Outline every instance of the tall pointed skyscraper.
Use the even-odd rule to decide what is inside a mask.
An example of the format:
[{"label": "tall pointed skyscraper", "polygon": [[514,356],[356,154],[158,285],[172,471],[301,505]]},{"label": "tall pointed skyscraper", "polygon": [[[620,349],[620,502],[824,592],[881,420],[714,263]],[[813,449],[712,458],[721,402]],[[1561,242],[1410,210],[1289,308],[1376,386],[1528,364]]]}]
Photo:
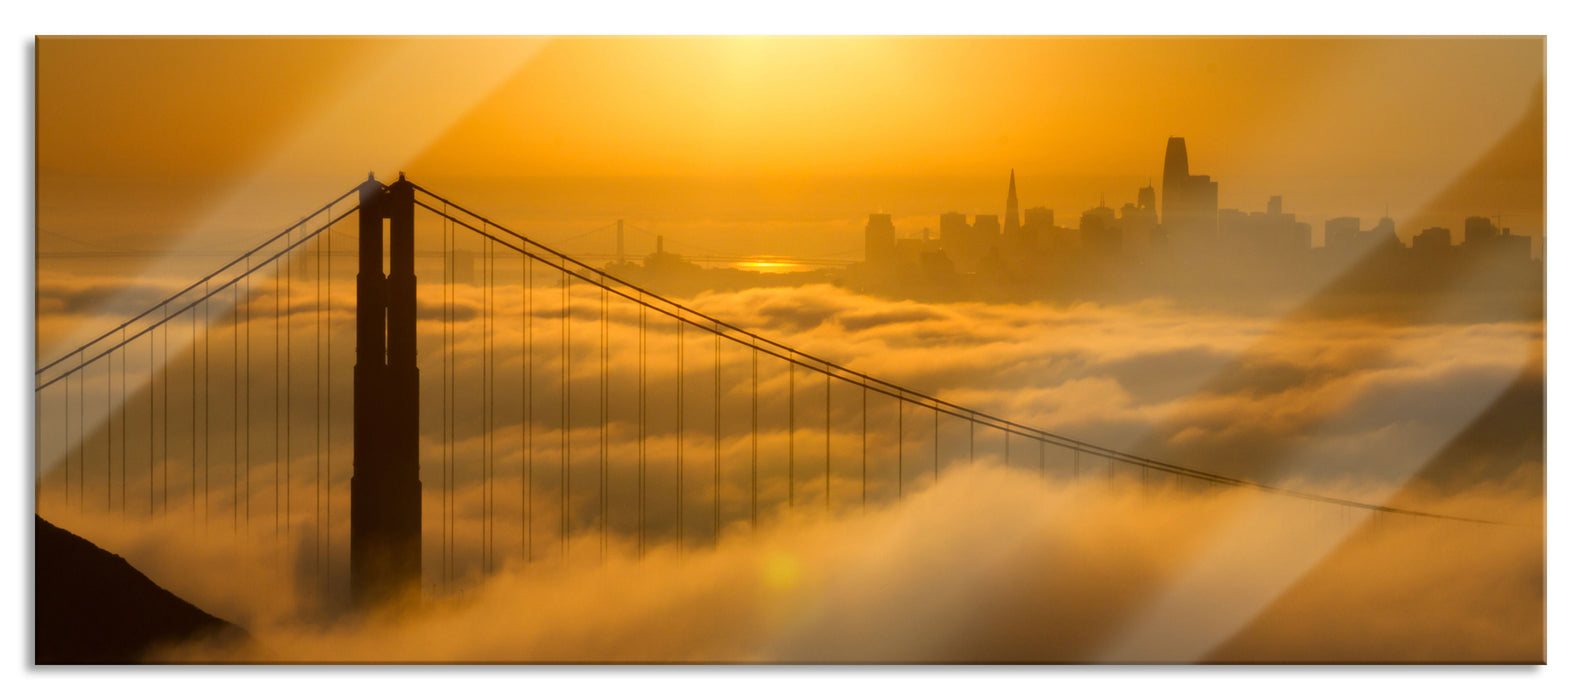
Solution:
[{"label": "tall pointed skyscraper", "polygon": [[1014,243],[1020,234],[1020,213],[1016,190],[1014,169],[1011,170],[1009,189],[1007,201],[1004,227],[1002,236],[1005,241]]},{"label": "tall pointed skyscraper", "polygon": [[1187,217],[1186,213],[1189,208],[1187,194],[1189,174],[1187,153],[1184,138],[1171,136],[1168,140],[1164,166],[1162,208],[1162,221],[1166,227],[1175,226]]},{"label": "tall pointed skyscraper", "polygon": [[1193,175],[1189,173],[1187,153],[1184,137],[1173,137],[1168,138],[1162,185],[1161,223],[1167,237],[1178,250],[1199,253],[1211,252],[1217,235],[1218,197],[1218,185],[1208,175]]}]

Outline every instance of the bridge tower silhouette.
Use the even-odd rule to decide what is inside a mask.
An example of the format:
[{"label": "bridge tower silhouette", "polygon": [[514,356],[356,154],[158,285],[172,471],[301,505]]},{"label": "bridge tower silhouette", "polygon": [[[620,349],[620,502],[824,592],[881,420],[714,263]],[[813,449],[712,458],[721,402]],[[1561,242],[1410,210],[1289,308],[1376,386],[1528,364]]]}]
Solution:
[{"label": "bridge tower silhouette", "polygon": [[[417,601],[421,590],[421,482],[419,478],[419,377],[416,348],[416,292],[413,188],[403,175],[387,189],[371,175],[359,188],[358,269],[356,280],[356,362],[354,372],[353,462],[350,542],[352,595],[361,606]],[[388,225],[389,274],[384,273],[386,221]]]}]

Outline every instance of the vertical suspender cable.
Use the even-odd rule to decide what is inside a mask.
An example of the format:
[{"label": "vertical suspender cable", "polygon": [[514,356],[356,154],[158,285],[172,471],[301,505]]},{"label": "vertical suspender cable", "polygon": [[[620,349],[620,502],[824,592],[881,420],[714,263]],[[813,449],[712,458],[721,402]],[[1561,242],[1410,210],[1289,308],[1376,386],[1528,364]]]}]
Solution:
[{"label": "vertical suspender cable", "polygon": [[[152,519],[153,515],[154,492],[153,490],[155,461],[154,456],[154,355],[154,333],[148,332],[148,359],[147,364],[149,381],[147,387],[148,408],[147,412],[148,424],[148,467],[147,472],[149,488],[149,518]],[[63,404],[66,397],[63,392]]]},{"label": "vertical suspender cable", "polygon": [[197,341],[197,306],[190,308],[190,326],[189,359],[190,381],[189,385],[190,415],[189,485],[190,531],[196,532],[197,516],[196,489],[198,432],[197,363],[198,346]]},{"label": "vertical suspender cable", "polygon": [[233,538],[240,532],[240,497],[241,433],[241,393],[240,389],[241,365],[240,321],[241,313],[241,279],[232,285],[233,297],[233,308],[231,322],[233,334],[233,361],[232,365],[233,383],[232,405],[233,427],[232,435],[233,451],[232,471],[233,491]]},{"label": "vertical suspender cable", "polygon": [[488,491],[488,570],[492,572],[495,567],[496,548],[495,541],[495,511],[497,496],[495,475],[497,458],[495,454],[496,400],[495,384],[497,371],[495,364],[496,353],[494,336],[499,327],[493,317],[496,293],[494,276],[496,260],[493,241],[485,240],[488,308],[487,315],[489,322],[486,341],[488,356],[485,369],[488,388],[487,407],[488,465],[490,485]]},{"label": "vertical suspender cable", "polygon": [[452,374],[454,348],[452,318],[453,314],[454,254],[452,243],[454,224],[448,216],[448,203],[443,205],[441,228],[442,262],[441,317],[442,324],[441,375],[441,424],[442,510],[441,565],[445,593],[451,592],[453,580],[453,527],[452,476],[454,468],[452,461],[453,430],[451,425],[452,403]]},{"label": "vertical suspender cable", "polygon": [[562,364],[563,378],[562,383],[565,388],[563,403],[563,463],[565,490],[563,512],[564,524],[563,557],[569,557],[571,536],[575,522],[573,514],[574,479],[573,442],[572,435],[574,398],[571,392],[574,375],[572,364],[572,330],[571,323],[574,279],[566,266],[569,260],[562,255],[563,303],[562,328]]},{"label": "vertical suspender cable", "polygon": [[[320,559],[323,555],[321,544],[323,530],[322,509],[322,491],[323,443],[321,436],[326,412],[323,408],[324,396],[322,392],[323,327],[325,322],[323,285],[324,281],[323,268],[324,246],[323,241],[317,241],[314,251],[314,287],[315,315],[314,322],[314,483],[314,566],[317,582],[322,585],[323,570]],[[324,235],[327,241],[329,234],[327,229]]]},{"label": "vertical suspender cable", "polygon": [[608,289],[601,283],[600,290],[601,294],[600,369],[601,374],[600,385],[600,555],[602,564],[607,554],[608,544],[608,456],[609,356],[608,293]]},{"label": "vertical suspender cable", "polygon": [[[70,435],[70,390],[71,376],[68,372],[61,377],[60,404],[62,410],[61,433],[61,453],[63,461],[62,476],[62,497],[61,506],[63,514],[69,511],[70,493],[70,469],[72,445]],[[149,362],[152,367],[153,359],[152,332],[150,333]],[[39,430],[42,431],[43,416],[40,414],[36,422],[40,424]],[[150,451],[150,474],[152,474],[153,457]],[[152,417],[150,417],[150,434],[153,429]],[[152,402],[152,385],[150,385],[150,402]],[[38,480],[43,481],[42,471]],[[152,415],[152,403],[148,412]],[[149,500],[152,505],[152,492]],[[150,437],[150,447],[152,444],[152,437]],[[39,491],[42,495],[42,484]]]},{"label": "vertical suspender cable", "polygon": [[169,491],[168,481],[170,462],[170,446],[169,389],[168,385],[170,372],[169,345],[169,308],[167,304],[161,327],[163,361],[161,365],[161,401],[163,417],[162,423],[163,429],[161,464],[162,483],[161,488],[161,515],[168,515]]},{"label": "vertical suspender cable", "polygon": [[291,447],[292,391],[292,345],[293,305],[294,301],[292,289],[293,275],[290,252],[286,252],[280,259],[285,266],[285,296],[282,301],[285,309],[285,357],[284,446],[285,478],[283,483],[285,511],[284,523],[286,547],[291,546],[291,469],[292,451]]},{"label": "vertical suspender cable", "polygon": [[969,423],[969,464],[975,464],[975,433],[976,419],[970,416],[967,419]]},{"label": "vertical suspender cable", "polygon": [[[483,413],[487,406],[484,396],[489,380],[489,363],[480,362],[478,369],[478,402],[479,454],[478,471],[478,565],[479,573],[489,573],[489,556],[489,482],[489,454],[483,444],[487,440],[483,433],[484,423]],[[488,277],[487,261],[479,255],[478,260],[474,261],[468,281],[474,287],[478,287],[479,295],[483,295],[478,304],[484,336],[479,339],[478,352],[487,357],[487,349],[483,344],[489,334],[489,315],[485,308],[489,290],[484,282],[479,282],[479,276]],[[489,239],[484,239],[484,248],[489,244]],[[479,271],[478,264],[483,264],[483,271]]]},{"label": "vertical suspender cable", "polygon": [[[86,370],[80,370],[76,372],[78,377],[79,399],[77,403],[78,409],[78,447],[79,455],[78,459],[79,513],[85,512],[86,453],[87,436],[85,430],[86,395],[85,390],[87,381]],[[79,367],[86,366],[79,363]]]},{"label": "vertical suspender cable", "polygon": [[[495,478],[495,473],[500,465],[496,451],[496,440],[495,433],[498,426],[498,393],[495,385],[498,381],[498,364],[499,353],[496,343],[495,334],[501,333],[499,322],[493,319],[494,309],[497,303],[498,294],[496,273],[497,259],[493,241],[486,241],[485,245],[488,252],[488,277],[490,328],[488,344],[489,348],[488,374],[489,378],[489,423],[488,421],[491,483],[497,485],[499,480]],[[496,486],[491,485],[489,497],[489,536],[490,570],[494,568],[497,555],[497,524],[495,516],[498,497]]]},{"label": "vertical suspender cable", "polygon": [[489,350],[489,358],[484,365],[484,374],[487,378],[487,403],[489,407],[487,414],[486,434],[489,446],[489,511],[489,572],[495,572],[495,502],[497,481],[494,477],[495,467],[495,388],[495,333],[498,327],[494,317],[495,303],[495,281],[494,277],[495,259],[494,241],[484,240],[484,269],[486,273],[487,297],[489,301],[486,318],[489,322],[484,338],[484,344]]},{"label": "vertical suspender cable", "polygon": [[825,395],[826,400],[825,411],[825,510],[827,515],[830,509],[832,458],[831,442],[832,426],[832,374],[827,363],[823,374],[826,380]]},{"label": "vertical suspender cable", "polygon": [[722,374],[721,353],[722,338],[716,325],[713,335],[715,349],[714,376],[713,388],[714,392],[714,435],[713,544],[717,549],[719,536],[721,509],[721,460],[722,438],[721,387]]},{"label": "vertical suspender cable", "polygon": [[[43,392],[35,389],[35,411],[34,415],[35,433],[34,451],[35,459],[35,493],[34,500],[35,508],[43,511],[42,494],[43,434],[42,430],[43,418]],[[124,490],[123,491],[123,514],[125,509]],[[124,486],[124,459],[123,461],[123,490]],[[123,372],[123,388],[124,386],[124,370]],[[125,441],[123,436],[123,449]]]},{"label": "vertical suspender cable", "polygon": [[[333,408],[334,388],[333,355],[333,298],[333,229],[327,227],[323,234],[322,261],[323,316],[321,322],[324,346],[324,394],[323,443],[322,447],[324,463],[322,495],[323,525],[320,536],[323,543],[324,571],[325,585],[329,582],[331,562],[330,539],[333,523],[330,513],[333,476],[333,447],[334,443],[333,422],[335,413]],[[331,215],[326,211],[327,220]]]},{"label": "vertical suspender cable", "polygon": [[105,458],[106,486],[106,515],[113,511],[113,466],[112,459],[114,430],[112,420],[113,410],[113,390],[114,374],[113,369],[114,355],[113,352],[105,358],[106,395],[105,399],[107,410],[105,424],[106,441]]},{"label": "vertical suspender cable", "polygon": [[861,508],[864,513],[866,506],[867,484],[867,469],[868,457],[866,449],[867,441],[867,433],[868,411],[867,407],[868,397],[867,381],[864,377],[861,389],[861,408],[862,412],[861,423],[861,446],[862,476],[861,483],[862,487],[861,502]]},{"label": "vertical suspender cable", "polygon": [[682,552],[683,536],[683,508],[682,499],[684,470],[683,465],[683,443],[684,375],[684,325],[678,308],[676,322],[677,344],[676,406],[676,456],[675,489],[676,547],[678,555]]},{"label": "vertical suspender cable", "polygon": [[562,528],[562,558],[568,556],[572,519],[570,510],[572,501],[571,458],[571,403],[570,384],[571,380],[570,351],[571,344],[570,329],[571,276],[562,266],[561,366],[562,371],[561,388],[562,404],[561,408],[562,470],[561,508]]},{"label": "vertical suspender cable", "polygon": [[454,253],[451,249],[451,234],[456,226],[451,220],[451,205],[441,204],[445,209],[441,212],[440,227],[440,485],[440,577],[445,583],[445,592],[451,592],[451,408],[451,355],[454,344],[451,339],[451,289],[454,285]]},{"label": "vertical suspender cable", "polygon": [[[154,402],[154,366],[154,333],[150,331],[148,335],[148,351],[147,362],[148,374],[147,395],[148,403],[146,416],[148,421],[148,464],[147,473],[149,489],[149,519],[153,518],[154,488],[154,471],[155,467],[154,448],[155,419]],[[63,407],[67,393],[63,392]],[[63,422],[63,432],[65,426]]]},{"label": "vertical suspender cable", "polygon": [[759,355],[754,338],[751,359],[751,529],[755,534],[757,522],[758,481],[757,477],[758,457],[758,373]]},{"label": "vertical suspender cable", "polygon": [[445,413],[449,433],[446,442],[449,466],[448,498],[450,519],[448,555],[452,582],[457,576],[457,496],[458,466],[456,455],[456,442],[458,437],[456,396],[459,392],[458,379],[460,358],[457,351],[456,307],[458,291],[457,268],[459,252],[454,235],[454,221],[452,221],[449,251],[450,259],[447,264],[451,266],[451,278],[448,287],[449,304],[448,333],[447,345],[450,356],[447,388],[449,392],[442,408]]},{"label": "vertical suspender cable", "polygon": [[639,306],[638,361],[638,422],[639,426],[638,447],[638,553],[640,558],[645,554],[646,544],[646,368],[647,364],[646,339],[646,306]]},{"label": "vertical suspender cable", "polygon": [[[35,502],[40,511],[45,510],[43,501],[47,490],[44,483],[43,469],[44,457],[42,448],[44,399],[44,392],[38,390],[35,394],[37,403],[35,426],[39,442],[39,448],[36,452],[36,469]],[[69,458],[69,439],[66,434],[66,428],[68,421],[64,420],[60,423],[62,436],[61,444],[63,457]],[[66,406],[69,389],[69,377],[62,382],[61,397],[61,405]]]},{"label": "vertical suspender cable", "polygon": [[487,575],[493,572],[493,541],[492,537],[493,521],[493,394],[492,390],[493,318],[493,256],[492,243],[486,237],[483,241],[484,257],[484,287],[483,360],[481,371],[483,386],[481,397],[484,405],[482,413],[484,454],[483,465],[485,486],[483,496],[483,573]]},{"label": "vertical suspender cable", "polygon": [[272,364],[275,374],[272,413],[274,426],[273,457],[274,472],[273,477],[275,532],[276,541],[278,546],[281,534],[280,507],[280,471],[282,456],[280,441],[281,435],[281,356],[280,345],[282,338],[280,326],[281,320],[281,287],[282,279],[280,258],[276,258],[275,266],[274,315],[274,335]]},{"label": "vertical suspender cable", "polygon": [[897,436],[898,500],[902,497],[904,488],[904,402],[901,393],[897,392],[898,425]]},{"label": "vertical suspender cable", "polygon": [[494,424],[493,417],[494,399],[492,381],[494,372],[493,361],[493,272],[494,254],[492,241],[484,239],[484,359],[482,370],[484,381],[483,402],[485,458],[484,531],[485,544],[484,557],[484,573],[491,573],[493,569],[494,484],[493,477],[494,466],[493,435]]},{"label": "vertical suspender cable", "polygon": [[[114,421],[115,401],[114,383],[115,379],[115,350],[111,349],[102,357],[106,384],[105,404],[106,412],[103,423],[105,436],[105,462],[106,516],[113,512],[114,486],[115,419]],[[122,441],[126,439],[123,434]]]},{"label": "vertical suspender cable", "polygon": [[484,385],[483,397],[484,405],[484,431],[485,457],[484,462],[486,486],[484,497],[484,535],[485,539],[484,562],[484,573],[492,573],[494,566],[494,502],[495,498],[494,467],[494,398],[493,383],[495,370],[494,363],[494,285],[493,272],[495,255],[492,242],[486,238],[483,242],[484,254],[484,359],[482,369]]},{"label": "vertical suspender cable", "polygon": [[788,364],[788,466],[787,472],[788,478],[788,511],[794,511],[795,495],[795,405],[795,381],[796,365],[794,360],[789,354],[787,358]]},{"label": "vertical suspender cable", "polygon": [[522,481],[519,485],[522,492],[522,509],[520,513],[522,536],[522,561],[527,561],[527,460],[528,440],[527,433],[532,427],[527,424],[527,269],[528,259],[527,255],[522,255],[522,387],[522,449]]},{"label": "vertical suspender cable", "polygon": [[531,357],[534,345],[533,330],[534,315],[533,310],[533,300],[534,286],[533,281],[534,261],[528,259],[527,266],[527,351],[527,393],[529,397],[527,404],[527,522],[527,561],[531,562],[533,558],[533,520],[534,494],[533,490],[534,456],[534,403],[531,399],[534,395],[533,363]]},{"label": "vertical suspender cable", "polygon": [[[72,445],[70,438],[70,387],[71,379],[70,375],[66,375],[61,385],[62,429],[62,454],[63,458],[62,481],[62,514],[69,510],[70,480],[70,469]],[[150,367],[153,363],[153,333],[150,333]],[[153,458],[150,452],[150,484],[152,485]],[[151,485],[150,502],[152,509],[153,498]],[[150,389],[150,402],[152,402],[152,383]],[[153,413],[151,403],[150,416]],[[151,436],[149,445],[153,445]]]},{"label": "vertical suspender cable", "polygon": [[[335,376],[333,346],[334,329],[333,322],[334,280],[333,263],[334,259],[333,246],[334,237],[332,229],[327,228],[324,233],[325,275],[324,285],[326,298],[325,307],[325,361],[326,392],[325,401],[326,417],[324,426],[325,438],[326,467],[324,478],[324,539],[326,568],[325,575],[326,579],[330,578],[329,565],[334,520],[332,516],[334,463],[333,456],[334,434],[334,380]],[[327,210],[326,219],[331,216]]]},{"label": "vertical suspender cable", "polygon": [[560,321],[561,331],[559,352],[560,358],[560,475],[559,506],[561,551],[562,561],[566,556],[569,548],[570,520],[569,508],[570,504],[570,388],[569,384],[570,370],[569,343],[570,277],[562,264],[561,291],[562,312]]},{"label": "vertical suspender cable", "polygon": [[[44,504],[44,450],[38,450],[35,455],[38,462],[35,467],[38,471],[38,486],[34,486],[37,495],[33,501],[43,510]],[[70,459],[71,453],[71,446],[70,437],[66,437],[66,424],[71,422],[63,417],[60,423],[60,455]],[[39,391],[34,395],[38,397],[38,419],[33,427],[42,441],[44,434],[44,391]],[[64,382],[60,383],[60,405],[65,408],[66,402],[66,394],[70,393],[70,376]],[[153,459],[148,459],[152,465]],[[152,423],[149,430],[152,432]]]},{"label": "vertical suspender cable", "polygon": [[[122,348],[121,353],[121,395],[119,403],[122,441],[121,446],[121,507],[124,522],[127,515],[127,439],[126,416],[128,411],[127,398],[127,357],[129,349],[125,346],[126,340],[126,334],[124,328],[121,335]],[[37,446],[41,440],[34,442]],[[36,493],[35,502],[39,499]]]},{"label": "vertical suspender cable", "polygon": [[209,286],[206,281],[205,285],[203,334],[204,340],[204,376],[203,380],[204,390],[203,398],[204,414],[204,452],[203,456],[204,470],[204,489],[203,514],[204,530],[207,535],[210,512],[210,493],[211,479],[210,464],[211,420],[212,416],[210,382],[211,374],[210,370],[212,345],[210,335],[211,312],[209,298]]},{"label": "vertical suspender cable", "polygon": [[[253,298],[251,294],[251,273],[245,276],[246,289],[243,297],[245,305],[244,332],[245,337],[244,368],[246,396],[243,402],[244,413],[240,422],[245,429],[243,452],[244,460],[244,472],[242,480],[244,500],[243,516],[244,535],[250,535],[251,444],[252,424],[250,418],[252,377],[250,360],[251,354],[251,311],[253,304]],[[247,269],[252,270],[250,254],[247,258]]]},{"label": "vertical suspender cable", "polygon": [[[70,388],[74,373],[79,383],[79,396],[81,392],[80,385],[84,380],[80,372],[68,372],[63,375],[61,400],[62,412],[62,440],[64,467],[62,471],[62,514],[69,512],[70,503],[72,454],[74,446],[71,436],[72,419],[71,414],[72,403]],[[79,423],[77,444],[81,442],[81,428]],[[152,333],[150,333],[151,340],[150,351],[152,357]],[[150,502],[152,505],[153,499],[151,490]]]}]

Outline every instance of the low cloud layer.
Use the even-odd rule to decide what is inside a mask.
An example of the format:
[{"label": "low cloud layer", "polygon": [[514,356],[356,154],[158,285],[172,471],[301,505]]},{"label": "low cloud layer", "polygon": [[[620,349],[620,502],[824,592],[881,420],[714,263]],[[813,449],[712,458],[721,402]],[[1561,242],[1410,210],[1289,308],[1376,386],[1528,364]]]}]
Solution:
[{"label": "low cloud layer", "polygon": [[[901,503],[842,516],[777,519],[754,534],[737,532],[713,548],[662,549],[639,561],[621,541],[601,565],[597,538],[578,537],[565,562],[514,565],[411,614],[308,621],[285,613],[293,587],[281,578],[277,550],[254,550],[247,568],[219,566],[220,552],[194,558],[169,543],[195,544],[177,529],[159,533],[85,519],[67,524],[91,531],[167,587],[248,627],[260,644],[247,650],[188,647],[160,650],[160,660],[577,662],[588,661],[795,662],[1158,661],[1538,661],[1543,659],[1543,537],[1537,527],[1542,499],[1490,490],[1457,498],[1501,503],[1524,527],[1481,526],[1394,515],[1377,520],[1305,503],[1260,507],[1269,498],[1237,490],[1192,491],[1103,481],[1061,482],[996,467],[968,467]],[[1164,600],[1186,613],[1209,616],[1256,590],[1260,582],[1238,578],[1237,567],[1278,566],[1281,553],[1332,541],[1340,545],[1255,620],[1199,652],[1189,628],[1139,647],[1127,641],[1138,620]],[[1242,551],[1244,558],[1186,600],[1167,595],[1207,550]],[[1233,526],[1251,516],[1256,528]],[[1428,507],[1469,507],[1440,501]]]},{"label": "low cloud layer", "polygon": [[[648,407],[638,429],[636,314],[612,301],[608,430],[600,433],[599,295],[575,287],[568,312],[572,413],[561,421],[560,290],[540,285],[525,317],[520,288],[501,286],[494,297],[492,427],[484,422],[481,293],[460,288],[452,356],[442,352],[441,308],[425,310],[418,330],[424,397],[457,391],[453,417],[424,401],[425,591],[451,594],[417,617],[352,623],[344,618],[352,309],[343,297],[326,308],[333,350],[316,385],[311,344],[294,345],[300,371],[287,382],[270,368],[235,374],[190,361],[191,326],[171,327],[172,365],[148,374],[149,349],[133,346],[126,398],[99,373],[42,394],[40,513],[128,558],[173,591],[252,630],[264,646],[245,653],[273,660],[773,660],[800,661],[1137,660],[1532,660],[1542,657],[1542,531],[1407,520],[1364,532],[1304,505],[1268,510],[1236,494],[1191,492],[1156,474],[1144,485],[1124,466],[1112,488],[1109,464],[959,424],[872,394],[865,415],[858,388],[832,383],[827,473],[823,377],[759,358],[757,440],[750,437],[752,355],[727,342],[722,349],[720,489],[714,490],[713,339],[688,328],[678,486],[675,321],[650,312]],[[1429,510],[1535,524],[1543,507],[1543,322],[1395,323],[1364,319],[1275,319],[1191,309],[1165,302],[1067,306],[883,301],[825,285],[698,295],[693,307],[821,357],[966,406],[1073,437],[1221,473]],[[41,332],[62,333],[86,321],[72,295],[117,287],[126,281],[59,278],[40,283]],[[202,353],[223,363],[245,348],[219,311]],[[279,307],[296,311],[295,339],[311,338],[319,306],[305,284]],[[264,315],[251,324],[260,368],[278,340]],[[570,540],[559,536],[563,458],[572,480]],[[598,501],[600,439],[608,441],[608,503]],[[524,318],[535,326],[532,373],[523,375]],[[646,520],[635,518],[639,460],[649,488]],[[1268,573],[1257,583],[1224,579],[1239,568]],[[259,309],[275,309],[272,286],[259,284]],[[608,522],[609,559],[598,566],[602,522]],[[223,652],[186,648],[167,652],[183,659]],[[572,454],[560,454],[561,428],[572,429]],[[518,558],[531,545],[538,563],[524,570]],[[67,398],[90,407],[81,417],[65,411]],[[228,393],[254,380],[248,401]],[[316,431],[319,409],[338,418]],[[722,513],[715,551],[715,498]],[[640,530],[648,557],[635,558]]]}]

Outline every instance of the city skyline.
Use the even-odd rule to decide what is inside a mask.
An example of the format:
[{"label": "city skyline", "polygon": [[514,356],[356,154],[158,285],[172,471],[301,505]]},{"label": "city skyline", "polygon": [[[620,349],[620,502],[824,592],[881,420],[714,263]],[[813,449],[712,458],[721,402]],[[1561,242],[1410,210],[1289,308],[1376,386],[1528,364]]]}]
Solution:
[{"label": "city skyline", "polygon": [[[1188,175],[1185,138],[1170,136],[1166,147],[1163,188],[1169,194],[1157,200],[1152,178],[1137,190],[1136,202],[1126,202],[1119,210],[1106,206],[1106,195],[1101,193],[1095,207],[1077,212],[1061,212],[1042,206],[1019,208],[1014,167],[1010,172],[1003,228],[996,214],[975,214],[969,227],[963,213],[953,209],[939,214],[938,226],[909,232],[892,231],[889,246],[900,238],[943,241],[947,229],[958,235],[973,228],[1003,245],[1023,235],[1022,214],[1037,222],[1029,225],[1077,235],[1091,226],[1120,227],[1121,248],[1132,254],[1151,247],[1173,246],[1177,252],[1226,245],[1231,238],[1245,239],[1248,225],[1286,236],[1303,249],[1369,247],[1393,237],[1400,248],[1413,249],[1420,242],[1433,249],[1460,247],[1472,242],[1475,248],[1494,244],[1488,239],[1510,237],[1528,239],[1529,259],[1541,259],[1543,234],[1514,234],[1509,226],[1501,226],[1501,214],[1470,213],[1455,232],[1445,226],[1425,226],[1420,233],[1397,229],[1387,206],[1372,228],[1362,228],[1365,217],[1346,215],[1320,219],[1321,228],[1284,209],[1284,195],[1277,193],[1269,195],[1266,210],[1249,212],[1219,206],[1218,184],[1207,175]],[[895,213],[869,214],[870,218],[881,216],[893,230]],[[1057,226],[1055,221],[1074,221],[1077,227]],[[878,242],[869,237],[865,244],[871,248]],[[1167,243],[1170,231],[1175,231],[1175,241]]]}]

